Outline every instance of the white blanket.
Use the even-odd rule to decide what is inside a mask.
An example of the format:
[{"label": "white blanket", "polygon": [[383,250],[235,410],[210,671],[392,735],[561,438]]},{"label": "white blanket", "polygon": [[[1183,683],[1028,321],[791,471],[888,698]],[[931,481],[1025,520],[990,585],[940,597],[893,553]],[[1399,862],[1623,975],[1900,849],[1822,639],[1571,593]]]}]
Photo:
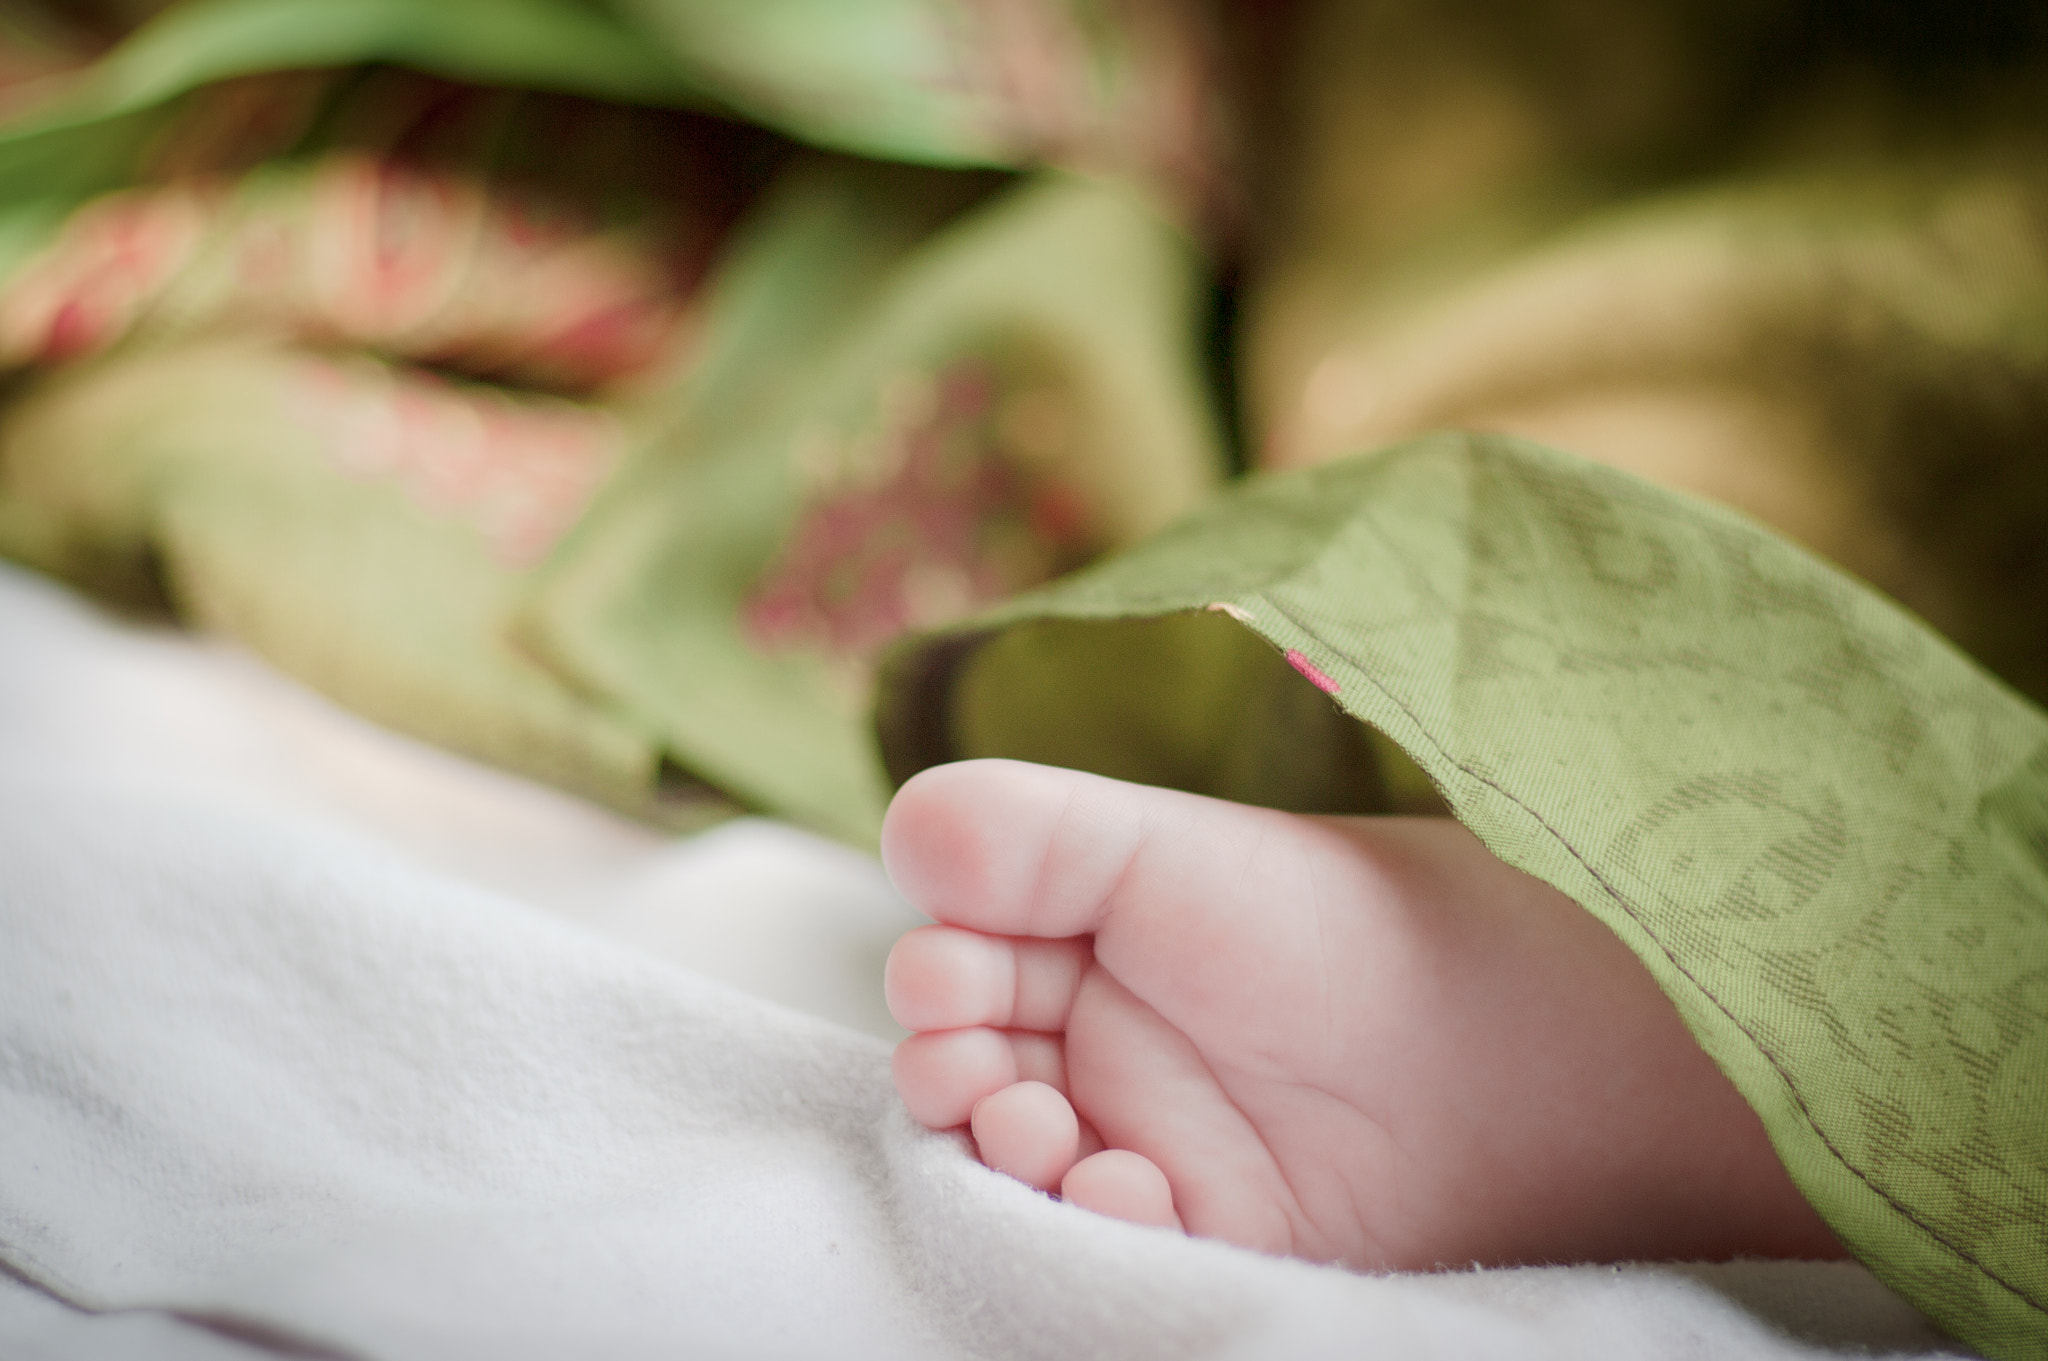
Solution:
[{"label": "white blanket", "polygon": [[55,587],[0,566],[0,1357],[63,1358],[989,1357],[1792,1358],[1871,1349],[1921,1356],[1962,1354],[1859,1267],[1815,1264],[1539,1269],[1370,1278],[1102,1221],[980,1169],[956,1140],[916,1129],[889,1087],[879,962],[891,936],[915,920],[866,858],[785,827],[748,820],[681,844],[358,723],[220,646],[108,621]]}]

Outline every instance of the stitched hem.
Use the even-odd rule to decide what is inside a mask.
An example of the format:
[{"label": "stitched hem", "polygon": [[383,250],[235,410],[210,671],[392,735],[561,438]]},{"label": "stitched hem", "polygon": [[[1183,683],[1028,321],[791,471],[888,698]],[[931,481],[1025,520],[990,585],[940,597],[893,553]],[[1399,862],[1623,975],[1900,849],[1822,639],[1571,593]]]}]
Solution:
[{"label": "stitched hem", "polygon": [[2048,1306],[1949,1240],[1855,1165],[1822,1129],[1788,1068],[1742,1019],[1688,968],[1647,921],[1641,911],[1547,819],[1501,784],[1459,761],[1431,734],[1413,710],[1342,649],[1330,643],[1318,630],[1270,594],[1261,591],[1256,597],[1302,633],[1352,669],[1401,712],[1446,763],[1475,782],[1488,787],[1526,814],[1575,860],[1657,947],[1672,966],[1729,1020],[1778,1075],[1814,1136],[1842,1168],[1851,1173],[1895,1212],[1925,1234],[1928,1239],[2033,1310],[2048,1316]]}]

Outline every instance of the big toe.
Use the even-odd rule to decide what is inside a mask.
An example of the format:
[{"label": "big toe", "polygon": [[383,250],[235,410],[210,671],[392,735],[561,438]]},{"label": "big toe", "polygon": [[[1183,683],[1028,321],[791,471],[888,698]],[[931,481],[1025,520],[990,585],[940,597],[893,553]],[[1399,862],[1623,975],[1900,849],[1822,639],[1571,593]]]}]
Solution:
[{"label": "big toe", "polygon": [[1099,847],[1100,836],[1080,837],[1062,823],[1077,816],[1082,826],[1114,825],[1117,820],[1098,807],[1104,793],[1094,785],[1128,788],[1071,771],[1006,760],[974,760],[928,769],[907,781],[890,805],[881,835],[882,858],[891,878],[912,904],[937,920],[1001,935],[1067,936],[1085,933],[1087,925],[1052,929],[1085,918],[1085,912],[1037,913],[1033,884],[1042,884],[1041,869],[1050,851],[1068,860],[1064,877],[1072,879],[1092,846],[1114,859],[1119,847]]},{"label": "big toe", "polygon": [[898,887],[920,910],[940,921],[1004,936],[1073,937],[1096,932],[1119,903],[1178,900],[1183,913],[1209,905],[1233,917],[1242,905],[1227,888],[1250,878],[1268,882],[1300,857],[1314,824],[1283,814],[1074,771],[1006,760],[974,760],[925,770],[904,785],[890,807],[882,834],[883,860]]}]

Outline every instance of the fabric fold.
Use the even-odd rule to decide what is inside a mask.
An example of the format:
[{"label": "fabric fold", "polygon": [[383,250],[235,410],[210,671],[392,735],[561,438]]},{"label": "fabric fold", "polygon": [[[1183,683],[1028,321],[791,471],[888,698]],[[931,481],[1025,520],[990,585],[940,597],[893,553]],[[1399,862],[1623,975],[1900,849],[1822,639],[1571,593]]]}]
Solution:
[{"label": "fabric fold", "polygon": [[801,168],[736,252],[711,307],[712,346],[666,428],[602,496],[549,564],[523,618],[520,636],[558,671],[636,715],[682,766],[753,806],[772,808],[858,842],[873,839],[887,795],[868,730],[873,658],[904,627],[937,624],[1141,538],[1191,508],[1222,476],[1222,458],[1189,335],[1205,298],[1199,254],[1144,193],[1113,182],[1053,174],[1017,181],[934,226],[960,199],[959,178],[852,161]]},{"label": "fabric fold", "polygon": [[[1271,660],[1404,751],[1496,855],[1562,889],[1617,932],[1656,977],[1698,1039],[1758,1112],[1795,1181],[1853,1252],[1944,1327],[1994,1356],[2037,1356],[2048,1333],[2048,1274],[2038,1235],[2048,1216],[2048,866],[2031,815],[2048,773],[2048,725],[2038,711],[1891,602],[1740,516],[1567,456],[1503,438],[1444,434],[1312,471],[1258,480],[1134,551],[890,657],[877,727],[895,777],[957,757],[1073,758],[1060,733],[1070,714],[977,725],[977,707],[1032,684],[1010,635],[1036,632],[1039,654],[1118,632],[1137,642],[1091,645],[1107,662],[1086,692],[1130,708],[1199,683],[1181,653],[1168,676],[1142,637],[1162,617],[1205,619],[1258,636]],[[1215,777],[1221,762],[1157,762],[1152,781],[1244,798]],[[1235,733],[1245,745],[1300,739],[1298,730],[1252,724]],[[1143,779],[1143,750],[1083,767]],[[1270,768],[1317,756],[1299,745],[1261,759]]]}]

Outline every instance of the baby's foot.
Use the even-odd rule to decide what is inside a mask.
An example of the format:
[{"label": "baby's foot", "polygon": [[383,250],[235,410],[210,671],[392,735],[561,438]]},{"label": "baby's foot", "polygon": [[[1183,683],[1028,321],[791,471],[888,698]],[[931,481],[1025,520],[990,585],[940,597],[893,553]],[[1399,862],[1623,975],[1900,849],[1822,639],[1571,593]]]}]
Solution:
[{"label": "baby's foot", "polygon": [[1609,930],[1562,894],[1498,861],[1451,820],[1307,818],[1010,761],[975,761],[923,772],[899,792],[882,835],[886,865],[910,901],[939,922],[899,941],[888,964],[888,1000],[899,1022],[916,1032],[897,1049],[895,1079],[913,1115],[934,1129],[969,1125],[985,1163],[1092,1210],[1270,1251],[1376,1269],[1550,1261],[1841,1255],[1841,1247],[1792,1186],[1751,1110],[1694,1041],[1643,966]]}]

